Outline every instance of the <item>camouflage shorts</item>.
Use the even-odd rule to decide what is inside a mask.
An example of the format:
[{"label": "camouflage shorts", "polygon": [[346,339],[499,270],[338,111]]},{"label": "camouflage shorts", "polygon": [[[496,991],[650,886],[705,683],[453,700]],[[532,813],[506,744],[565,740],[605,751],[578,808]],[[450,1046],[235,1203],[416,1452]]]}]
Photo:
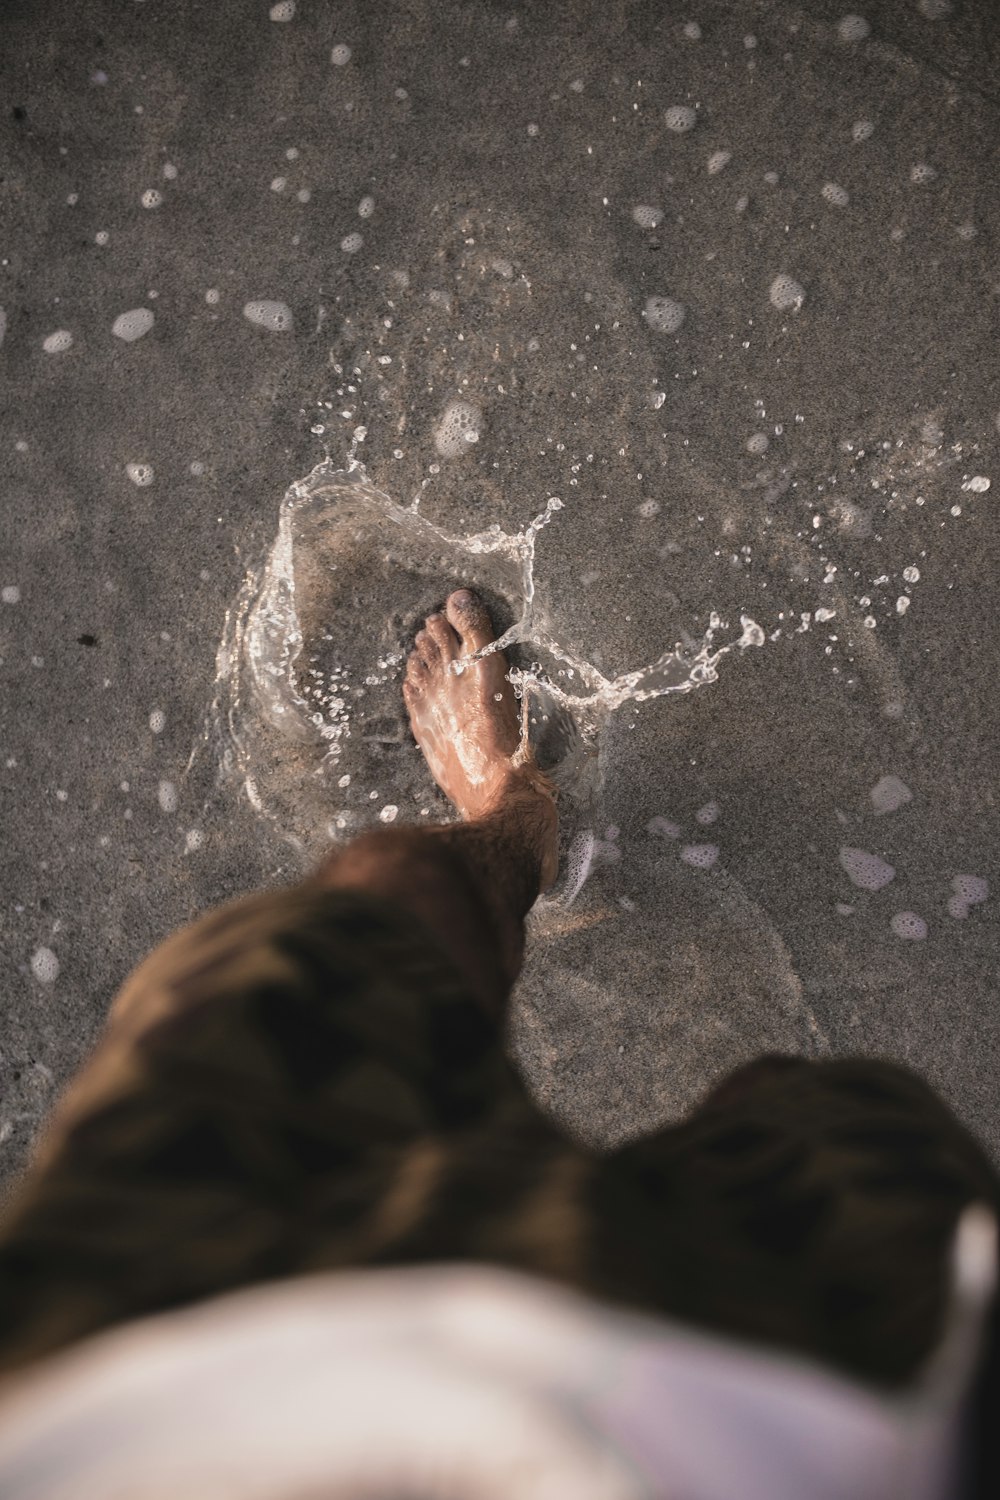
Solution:
[{"label": "camouflage shorts", "polygon": [[[997,1195],[992,1168],[948,1110],[919,1078],[887,1064],[767,1059],[733,1076],[684,1122],[603,1158],[568,1140],[532,1102],[505,1055],[501,1028],[473,1000],[447,957],[415,921],[377,901],[308,885],[249,898],[211,913],[168,939],[137,969],[115,1001],[104,1038],[57,1108],[31,1169],[0,1227],[0,1366],[11,1368],[112,1324],[267,1279],[338,1267],[484,1259],[546,1274],[604,1296],[818,1354],[880,1378],[899,1376],[930,1345],[941,1312],[943,1250],[963,1202]],[[899,1326],[884,1357],[877,1307]]]}]

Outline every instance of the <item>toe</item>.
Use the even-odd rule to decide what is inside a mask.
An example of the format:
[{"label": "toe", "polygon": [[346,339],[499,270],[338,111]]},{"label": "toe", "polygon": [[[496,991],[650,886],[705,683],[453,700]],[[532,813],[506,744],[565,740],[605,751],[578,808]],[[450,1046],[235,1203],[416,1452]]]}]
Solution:
[{"label": "toe", "polygon": [[488,610],[478,595],[469,589],[464,588],[455,591],[447,598],[445,609],[448,620],[458,634],[466,652],[476,651],[491,643],[496,637]]},{"label": "toe", "polygon": [[457,656],[460,650],[460,642],[455,631],[443,614],[435,613],[427,618],[425,627],[427,633],[437,645],[442,656],[446,659],[451,659]]},{"label": "toe", "polygon": [[406,676],[405,681],[407,685],[420,689],[426,684],[429,674],[427,665],[417,650],[410,653],[407,663]]},{"label": "toe", "polygon": [[415,637],[415,649],[420,658],[431,668],[440,658],[440,648],[437,642],[427,629],[421,629]]}]

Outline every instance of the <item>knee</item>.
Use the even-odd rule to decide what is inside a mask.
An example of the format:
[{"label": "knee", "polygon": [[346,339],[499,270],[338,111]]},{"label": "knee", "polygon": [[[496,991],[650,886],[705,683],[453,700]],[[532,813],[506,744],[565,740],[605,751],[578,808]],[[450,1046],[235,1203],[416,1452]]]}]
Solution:
[{"label": "knee", "polygon": [[461,881],[461,874],[451,850],[443,840],[433,838],[429,829],[405,828],[371,830],[361,835],[345,848],[333,850],[320,864],[313,877],[323,886],[338,889],[359,886],[394,886],[402,884],[411,889],[430,885],[435,888]]}]

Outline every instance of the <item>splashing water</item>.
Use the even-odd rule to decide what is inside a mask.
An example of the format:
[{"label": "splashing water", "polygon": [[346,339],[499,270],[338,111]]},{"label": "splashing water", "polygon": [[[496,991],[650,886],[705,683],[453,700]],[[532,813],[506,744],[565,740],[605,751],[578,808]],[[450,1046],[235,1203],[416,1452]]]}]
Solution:
[{"label": "splashing water", "polygon": [[353,454],[348,469],[337,469],[329,458],[289,489],[281,503],[277,535],[263,566],[247,574],[218,646],[214,720],[223,772],[240,779],[251,802],[306,859],[317,859],[329,844],[396,815],[410,821],[447,812],[410,735],[401,693],[402,674],[415,631],[453,588],[467,584],[482,594],[500,631],[497,640],[455,668],[498,650],[508,652],[511,680],[522,705],[523,734],[559,786],[564,873],[552,899],[571,902],[597,861],[598,843],[592,831],[599,780],[597,747],[602,727],[619,706],[714,683],[722,657],[764,642],[764,631],[744,615],[739,638],[717,647],[714,636],[725,626],[714,612],[701,642],[686,638],[645,667],[608,678],[591,663],[562,647],[536,591],[535,550],[538,534],[563,507],[554,496],[521,533],[509,534],[496,525],[470,536],[450,536],[412,507],[405,510],[373,486]]}]

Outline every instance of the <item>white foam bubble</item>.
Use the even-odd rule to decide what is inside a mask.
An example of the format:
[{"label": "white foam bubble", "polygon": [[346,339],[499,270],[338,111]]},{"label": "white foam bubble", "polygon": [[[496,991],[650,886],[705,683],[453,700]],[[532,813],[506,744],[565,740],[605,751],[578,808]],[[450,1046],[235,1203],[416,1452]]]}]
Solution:
[{"label": "white foam bubble", "polygon": [[873,121],[866,119],[862,119],[855,122],[852,126],[851,132],[853,140],[857,143],[867,140],[874,134],[875,127]]},{"label": "white foam bubble", "polygon": [[206,289],[205,296],[205,300],[208,305],[217,305],[220,300],[220,293],[218,289],[214,288]]},{"label": "white foam bubble", "polygon": [[748,452],[755,455],[761,455],[765,453],[769,446],[769,438],[766,434],[757,432],[751,435],[746,441],[745,445]]},{"label": "white foam bubble", "polygon": [[72,346],[73,336],[69,330],[61,329],[44,338],[42,346],[44,351],[51,354],[64,352]]},{"label": "white foam bubble", "polygon": [[344,66],[349,62],[352,55],[352,51],[350,47],[344,44],[337,44],[332,48],[330,56],[331,63],[336,66]]},{"label": "white foam bubble", "polygon": [[835,206],[842,207],[847,206],[850,200],[848,192],[841,186],[833,182],[826,182],[822,189],[822,195],[825,200]]},{"label": "white foam bubble", "polygon": [[869,536],[872,530],[872,518],[870,513],[859,506],[853,501],[840,497],[831,503],[831,514],[837,524],[837,528],[841,533],[857,539],[863,539]]},{"label": "white foam bubble", "polygon": [[292,20],[296,11],[295,0],[279,0],[270,7],[269,16],[271,21],[277,23],[286,23]]},{"label": "white foam bubble", "polygon": [[126,464],[126,472],[130,480],[139,487],[147,487],[152,484],[155,476],[153,468],[149,463],[134,462]]},{"label": "white foam bubble", "polygon": [[716,175],[722,171],[732,159],[732,153],[726,150],[720,150],[711,154],[707,163],[707,170],[710,175]]},{"label": "white foam bubble", "polygon": [[863,17],[853,13],[843,17],[838,24],[838,33],[842,41],[850,43],[864,40],[869,36],[871,29],[869,22]]},{"label": "white foam bubble", "polygon": [[904,911],[895,914],[891,919],[890,926],[893,933],[898,937],[905,940],[922,940],[926,938],[928,929],[925,920],[913,911]]},{"label": "white foam bubble", "polygon": [[989,893],[989,883],[985,878],[975,875],[962,874],[954,876],[951,883],[957,897],[970,906],[980,904],[988,899]]},{"label": "white foam bubble", "polygon": [[926,184],[933,180],[937,175],[936,169],[927,163],[917,163],[911,168],[910,175],[910,180],[915,184]]},{"label": "white foam bubble", "polygon": [[156,188],[149,188],[142,193],[140,201],[143,207],[150,210],[158,208],[163,202],[162,194]]},{"label": "white foam bubble", "polygon": [[479,440],[483,424],[483,412],[478,406],[468,401],[455,399],[447,405],[434,432],[434,444],[437,451],[443,457],[457,457],[469,450],[469,445]]},{"label": "white foam bubble", "polygon": [[702,37],[702,31],[700,25],[696,22],[687,22],[682,29],[682,33],[685,39],[691,41],[699,41]]},{"label": "white foam bubble", "polygon": [[379,811],[379,818],[382,822],[387,823],[394,822],[398,815],[398,806],[391,804],[387,804]]},{"label": "white foam bubble", "polygon": [[296,196],[298,202],[306,203],[311,200],[311,190],[307,188],[302,188],[297,191]]},{"label": "white foam bubble", "polygon": [[561,893],[564,904],[570,905],[585,883],[595,864],[595,852],[598,841],[592,829],[583,829],[574,836],[567,853],[567,869],[565,885]]},{"label": "white foam bubble", "polygon": [[654,331],[666,333],[676,333],[685,322],[686,310],[682,304],[666,296],[654,295],[648,298],[644,307],[643,316],[649,327]]},{"label": "white foam bubble", "polygon": [[192,829],[186,832],[185,841],[185,853],[195,852],[203,846],[204,840],[204,835],[201,829]]},{"label": "white foam bubble", "polygon": [[166,180],[175,180],[178,176],[178,168],[173,162],[168,162],[163,165],[162,171],[163,175]]},{"label": "white foam bubble", "polygon": [[158,787],[158,800],[161,810],[165,813],[172,813],[177,810],[178,800],[177,788],[174,783],[168,780],[160,780]]},{"label": "white foam bubble", "polygon": [[286,303],[274,300],[256,300],[247,302],[243,309],[243,315],[250,322],[273,331],[289,331],[293,325],[292,311]]},{"label": "white foam bubble", "polygon": [[962,490],[966,492],[979,493],[985,493],[991,488],[991,482],[989,478],[985,476],[979,475],[966,480],[962,485]]},{"label": "white foam bubble", "polygon": [[47,984],[52,983],[56,980],[60,971],[59,961],[55,953],[48,947],[40,946],[32,956],[30,963],[32,973],[39,982]]},{"label": "white foam bubble", "polygon": [[0,591],[0,600],[7,605],[17,605],[21,600],[21,592],[19,587],[15,585],[6,585]]},{"label": "white foam bubble", "polygon": [[881,778],[870,791],[870,796],[876,815],[891,813],[912,800],[912,792],[899,777],[889,774]]},{"label": "white foam bubble", "polygon": [[361,249],[364,242],[363,237],[359,232],[355,231],[350,233],[343,237],[340,243],[340,247],[343,252],[349,254],[355,253]]},{"label": "white foam bubble", "polygon": [[375,208],[375,200],[373,196],[369,195],[364,195],[359,202],[357,211],[359,216],[363,219],[369,218],[373,215]]},{"label": "white foam bubble", "polygon": [[805,299],[805,292],[802,285],[784,272],[775,277],[769,288],[769,299],[774,306],[781,310],[790,310],[799,311]]},{"label": "white foam bubble", "polygon": [[712,800],[699,809],[695,814],[695,818],[698,823],[703,826],[707,826],[712,824],[718,819],[721,810],[717,801]]},{"label": "white foam bubble", "polygon": [[693,129],[697,121],[697,113],[692,107],[678,105],[667,108],[664,118],[667,128],[675,133],[686,133]]},{"label": "white foam bubble", "polygon": [[654,836],[670,839],[679,839],[682,831],[680,825],[662,816],[655,816],[646,823],[647,831]]},{"label": "white foam bubble", "polygon": [[691,844],[683,847],[680,851],[680,859],[685,863],[694,867],[704,869],[711,868],[716,863],[719,853],[719,847],[713,844]]},{"label": "white foam bubble", "polygon": [[112,334],[124,342],[133,342],[144,336],[153,327],[155,319],[151,309],[139,307],[121,314],[116,318],[112,326]]},{"label": "white foam bubble", "polygon": [[841,846],[838,857],[842,867],[852,883],[863,889],[874,891],[881,889],[894,879],[895,869],[876,855],[860,849],[847,846]]},{"label": "white foam bubble", "polygon": [[284,191],[287,185],[287,180],[285,176],[278,175],[273,178],[270,183],[270,190],[275,193],[280,193]]},{"label": "white foam bubble", "polygon": [[662,221],[663,215],[661,210],[650,205],[636,205],[632,211],[632,218],[641,228],[649,230],[655,229]]},{"label": "white foam bubble", "polygon": [[166,723],[166,716],[163,710],[155,707],[150,713],[149,718],[149,728],[155,734],[159,734],[164,730]]}]

